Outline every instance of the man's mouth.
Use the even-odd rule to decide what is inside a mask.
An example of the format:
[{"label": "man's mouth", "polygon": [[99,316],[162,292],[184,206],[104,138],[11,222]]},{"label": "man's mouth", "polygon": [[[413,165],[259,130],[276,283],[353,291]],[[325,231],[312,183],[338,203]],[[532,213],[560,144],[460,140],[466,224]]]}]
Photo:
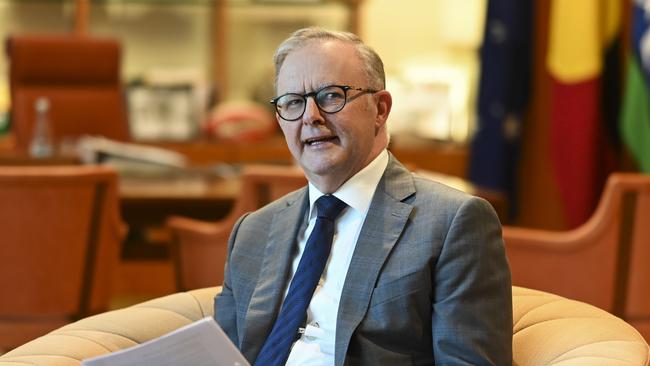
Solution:
[{"label": "man's mouth", "polygon": [[338,139],[338,137],[336,136],[322,136],[318,137],[315,137],[304,140],[304,144],[310,146],[315,146],[331,141]]}]

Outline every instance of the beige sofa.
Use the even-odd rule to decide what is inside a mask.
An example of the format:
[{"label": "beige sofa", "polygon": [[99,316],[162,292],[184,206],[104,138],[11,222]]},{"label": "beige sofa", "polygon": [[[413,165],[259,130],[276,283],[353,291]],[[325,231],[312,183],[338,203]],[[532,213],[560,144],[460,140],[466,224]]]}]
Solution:
[{"label": "beige sofa", "polygon": [[[514,365],[559,365],[564,366],[587,365],[592,366],[649,365],[650,351],[648,345],[635,329],[620,319],[593,306],[547,293],[513,286],[513,302],[514,306],[513,335]],[[127,308],[89,317],[63,327],[28,343],[0,357],[0,366],[19,365],[79,365],[82,359],[126,348],[156,337],[213,313],[213,297],[220,288],[212,287],[163,297]]]}]

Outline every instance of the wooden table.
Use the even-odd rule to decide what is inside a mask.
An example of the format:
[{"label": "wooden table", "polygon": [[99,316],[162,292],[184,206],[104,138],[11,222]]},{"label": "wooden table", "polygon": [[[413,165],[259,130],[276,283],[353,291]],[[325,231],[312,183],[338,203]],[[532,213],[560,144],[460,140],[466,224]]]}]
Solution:
[{"label": "wooden table", "polygon": [[78,158],[69,156],[67,157],[58,156],[46,158],[34,158],[24,153],[20,153],[12,151],[0,151],[0,166],[41,166],[64,165],[79,165],[80,163]]},{"label": "wooden table", "polygon": [[216,221],[226,216],[231,209],[240,190],[240,182],[238,177],[224,178],[197,175],[180,176],[142,177],[120,177],[120,196],[122,217],[129,227],[129,233],[121,256],[125,259],[164,259],[169,258],[168,245],[170,241],[170,233],[163,227],[168,216],[179,215],[207,221]]}]

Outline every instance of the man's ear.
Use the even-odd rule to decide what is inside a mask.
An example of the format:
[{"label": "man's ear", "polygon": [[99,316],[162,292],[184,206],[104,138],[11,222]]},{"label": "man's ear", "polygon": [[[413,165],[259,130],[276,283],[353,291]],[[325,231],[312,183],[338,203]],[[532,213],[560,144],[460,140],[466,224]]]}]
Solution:
[{"label": "man's ear", "polygon": [[392,105],[392,97],[390,93],[386,90],[382,90],[375,93],[377,112],[376,119],[375,123],[377,128],[382,127],[386,122],[390,113]]}]

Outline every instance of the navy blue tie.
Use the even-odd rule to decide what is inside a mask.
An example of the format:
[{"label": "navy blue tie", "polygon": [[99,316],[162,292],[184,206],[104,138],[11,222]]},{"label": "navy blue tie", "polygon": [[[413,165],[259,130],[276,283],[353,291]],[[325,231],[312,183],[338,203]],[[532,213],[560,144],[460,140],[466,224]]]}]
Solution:
[{"label": "navy blue tie", "polygon": [[305,324],[307,313],[307,309],[325,266],[330,253],[335,227],[335,220],[347,205],[336,197],[330,195],[326,195],[316,199],[317,218],[314,228],[308,239],[297,269],[283,303],[280,313],[255,362],[255,366],[264,366],[285,365],[292,345],[299,337],[299,327]]}]

